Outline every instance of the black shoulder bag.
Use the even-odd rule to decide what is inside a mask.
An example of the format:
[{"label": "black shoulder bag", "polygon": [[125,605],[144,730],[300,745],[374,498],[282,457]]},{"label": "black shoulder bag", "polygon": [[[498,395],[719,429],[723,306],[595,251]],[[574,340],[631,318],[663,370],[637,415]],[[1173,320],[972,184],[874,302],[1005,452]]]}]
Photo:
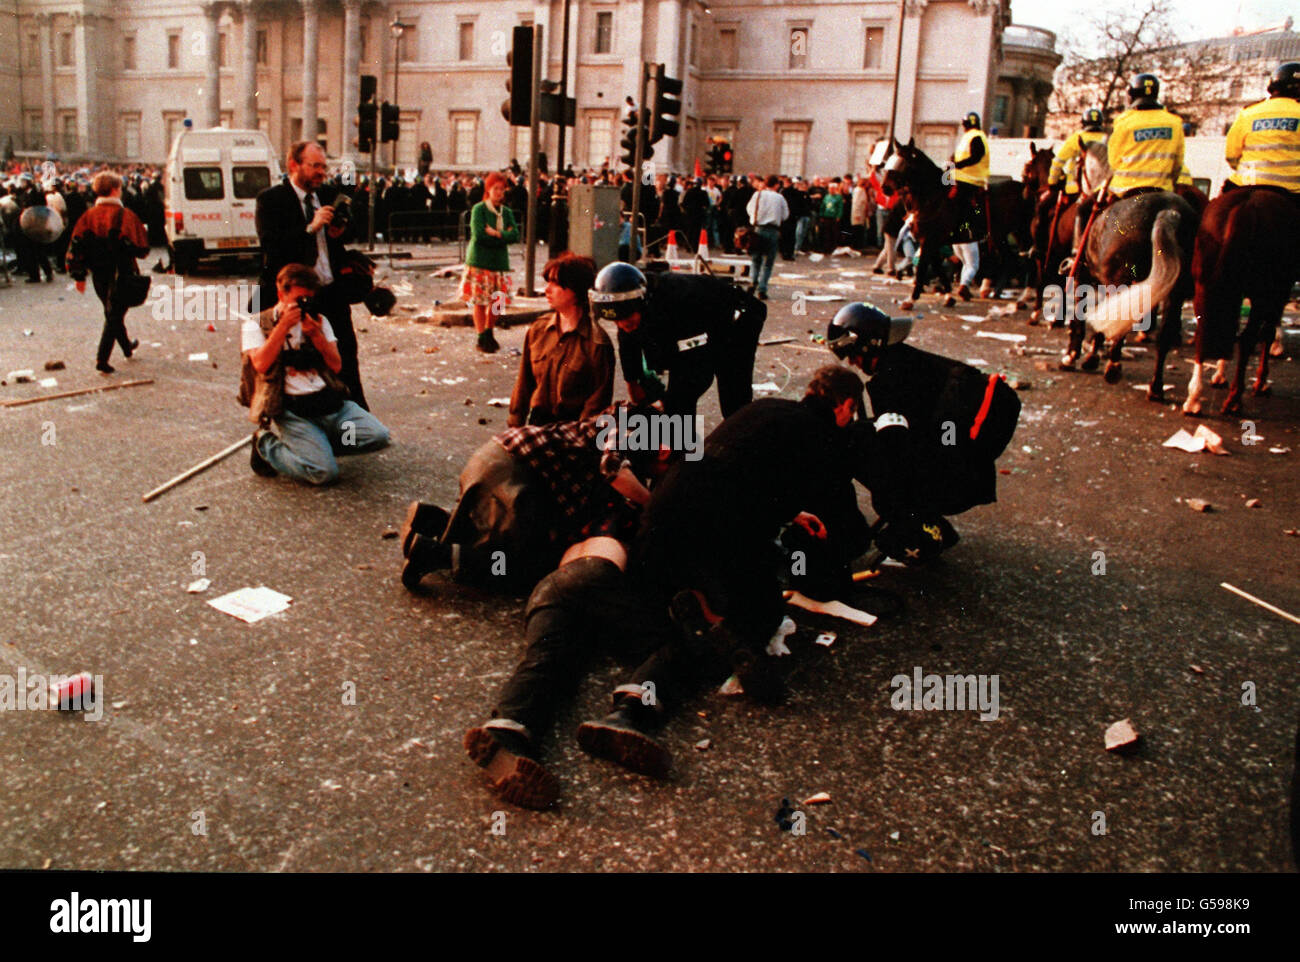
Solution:
[{"label": "black shoulder bag", "polygon": [[125,209],[119,208],[108,237],[110,254],[117,262],[114,287],[112,296],[118,306],[125,308],[141,306],[147,299],[151,284],[151,279],[128,268],[121,238],[121,227]]}]

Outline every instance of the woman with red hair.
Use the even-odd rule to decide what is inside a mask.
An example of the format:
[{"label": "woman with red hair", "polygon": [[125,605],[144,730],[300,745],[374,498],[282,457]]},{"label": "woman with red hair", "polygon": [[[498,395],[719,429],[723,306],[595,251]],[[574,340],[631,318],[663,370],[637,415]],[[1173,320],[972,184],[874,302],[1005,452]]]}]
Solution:
[{"label": "woman with red hair", "polygon": [[507,185],[506,177],[497,171],[486,177],[484,199],[472,209],[470,217],[471,236],[460,291],[462,299],[471,305],[477,337],[477,349],[485,353],[494,353],[500,348],[493,334],[494,317],[510,304],[511,283],[508,244],[519,239],[519,232],[512,210],[503,203]]}]

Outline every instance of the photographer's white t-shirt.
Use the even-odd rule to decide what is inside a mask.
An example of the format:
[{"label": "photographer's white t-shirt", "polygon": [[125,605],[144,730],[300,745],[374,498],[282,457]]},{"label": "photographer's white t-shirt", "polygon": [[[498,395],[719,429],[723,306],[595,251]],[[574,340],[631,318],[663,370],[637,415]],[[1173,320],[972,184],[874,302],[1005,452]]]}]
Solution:
[{"label": "photographer's white t-shirt", "polygon": [[[286,394],[295,396],[311,394],[324,389],[326,385],[323,379],[313,370],[302,371],[286,366],[285,371],[284,390]],[[253,317],[243,323],[242,330],[242,352],[260,349],[267,342],[257,318]],[[288,330],[285,340],[285,346],[295,349],[301,347],[306,339],[299,323]],[[328,320],[322,317],[321,324],[323,335],[328,342],[336,342],[336,338]]]}]

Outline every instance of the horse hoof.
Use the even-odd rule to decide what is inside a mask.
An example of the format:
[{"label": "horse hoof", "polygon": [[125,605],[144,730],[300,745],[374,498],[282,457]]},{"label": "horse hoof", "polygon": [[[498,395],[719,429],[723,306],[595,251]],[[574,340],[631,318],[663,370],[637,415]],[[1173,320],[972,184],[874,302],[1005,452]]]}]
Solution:
[{"label": "horse hoof", "polygon": [[1067,326],[1066,322],[1063,318],[1051,321],[1050,326],[1051,329],[1062,329]]},{"label": "horse hoof", "polygon": [[985,279],[980,285],[978,293],[981,298],[988,298],[993,293],[994,289],[992,282],[988,279]]},{"label": "horse hoof", "polygon": [[1163,388],[1157,390],[1149,386],[1146,397],[1148,401],[1164,404],[1165,399]]},{"label": "horse hoof", "polygon": [[945,308],[950,308],[956,305],[956,299],[950,294],[945,297],[943,304]]},{"label": "horse hoof", "polygon": [[1116,384],[1120,382],[1122,375],[1122,365],[1117,363],[1107,363],[1104,372],[1104,379],[1107,384]]},{"label": "horse hoof", "polygon": [[1141,344],[1148,342],[1150,339],[1146,331],[1138,331],[1134,333],[1133,338],[1134,343]]},{"label": "horse hoof", "polygon": [[1027,326],[1039,326],[1041,319],[1041,311],[1032,311],[1027,321]]},{"label": "horse hoof", "polygon": [[1075,366],[1077,359],[1077,355],[1071,354],[1065,354],[1058,363],[1058,368],[1063,371],[1071,371],[1075,370]]},{"label": "horse hoof", "polygon": [[1080,366],[1083,371],[1093,371],[1098,368],[1100,361],[1099,356],[1095,354],[1091,354],[1084,358]]},{"label": "horse hoof", "polygon": [[914,303],[912,299],[906,299],[901,302],[899,306],[901,310],[908,311],[912,310],[914,306]]},{"label": "horse hoof", "polygon": [[1230,397],[1223,405],[1221,409],[1222,413],[1226,415],[1236,415],[1242,413],[1242,406],[1240,397]]},{"label": "horse hoof", "polygon": [[1190,399],[1183,404],[1182,409],[1184,415],[1190,417],[1200,417],[1202,413],[1202,404],[1200,400],[1194,401]]},{"label": "horse hoof", "polygon": [[1267,383],[1261,384],[1256,382],[1252,389],[1252,394],[1257,397],[1268,397],[1272,395],[1271,383]]},{"label": "horse hoof", "polygon": [[[967,284],[959,285],[957,293],[963,301],[970,301],[972,298],[972,294]],[[984,292],[983,288],[981,288],[980,295],[982,297],[986,297],[989,295]]]},{"label": "horse hoof", "polygon": [[1209,383],[1211,387],[1220,388],[1226,388],[1228,385],[1228,381],[1226,377],[1220,377],[1214,374],[1210,379]]}]

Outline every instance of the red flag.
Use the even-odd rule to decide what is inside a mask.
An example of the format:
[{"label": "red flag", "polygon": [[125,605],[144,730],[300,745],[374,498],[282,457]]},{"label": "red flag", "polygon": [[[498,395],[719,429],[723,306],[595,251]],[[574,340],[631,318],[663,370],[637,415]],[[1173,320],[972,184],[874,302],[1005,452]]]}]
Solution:
[{"label": "red flag", "polygon": [[694,164],[694,178],[702,178],[702,171],[699,159],[696,157]]}]

